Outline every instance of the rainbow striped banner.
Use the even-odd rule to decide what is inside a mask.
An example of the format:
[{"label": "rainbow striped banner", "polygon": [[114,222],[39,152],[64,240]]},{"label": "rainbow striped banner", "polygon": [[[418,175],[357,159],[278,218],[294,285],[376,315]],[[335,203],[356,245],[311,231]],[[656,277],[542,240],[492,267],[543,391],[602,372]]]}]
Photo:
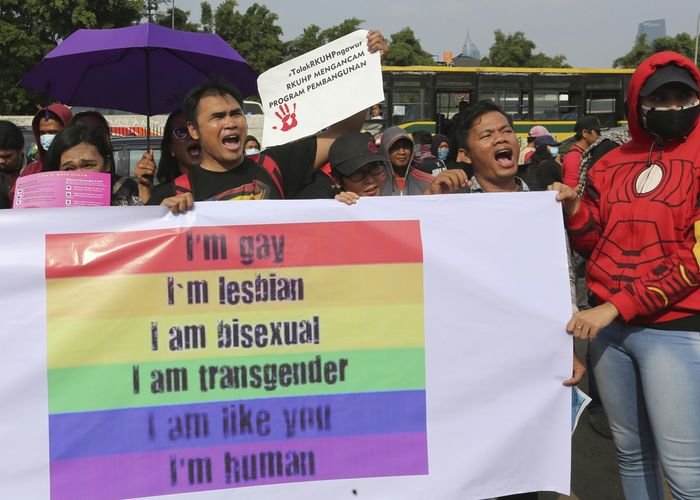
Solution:
[{"label": "rainbow striped banner", "polygon": [[130,232],[46,235],[48,385],[51,498],[130,498],[288,482],[428,474],[423,303],[423,258],[419,221],[368,221],[208,227]]}]

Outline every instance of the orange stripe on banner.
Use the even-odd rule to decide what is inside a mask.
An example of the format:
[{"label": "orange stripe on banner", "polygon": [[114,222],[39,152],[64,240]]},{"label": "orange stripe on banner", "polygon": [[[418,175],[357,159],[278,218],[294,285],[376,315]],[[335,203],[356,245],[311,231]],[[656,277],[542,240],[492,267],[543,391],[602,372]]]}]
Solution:
[{"label": "orange stripe on banner", "polygon": [[422,250],[419,221],[363,221],[359,222],[341,222],[202,227],[113,233],[93,233],[46,235],[46,279],[114,274],[147,274],[201,270],[246,269],[422,262]]}]

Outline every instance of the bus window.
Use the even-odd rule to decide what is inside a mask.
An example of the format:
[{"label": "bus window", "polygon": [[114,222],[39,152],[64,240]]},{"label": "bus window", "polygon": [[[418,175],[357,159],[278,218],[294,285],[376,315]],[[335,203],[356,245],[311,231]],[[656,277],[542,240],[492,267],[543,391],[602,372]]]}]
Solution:
[{"label": "bus window", "polygon": [[533,92],[534,102],[533,110],[534,112],[533,120],[576,120],[579,113],[578,99],[580,94],[553,90],[537,90]]},{"label": "bus window", "polygon": [[398,125],[408,122],[432,119],[433,117],[427,113],[428,106],[425,89],[407,89],[394,89],[392,96],[392,125]]},{"label": "bus window", "polygon": [[496,104],[515,120],[527,119],[528,111],[528,97],[526,92],[518,90],[487,89],[481,91],[479,96],[480,100],[491,100]]},{"label": "bus window", "polygon": [[452,118],[459,110],[459,103],[463,101],[471,102],[471,95],[470,91],[444,90],[439,90],[436,94],[436,113],[439,115],[444,115],[445,118]]}]

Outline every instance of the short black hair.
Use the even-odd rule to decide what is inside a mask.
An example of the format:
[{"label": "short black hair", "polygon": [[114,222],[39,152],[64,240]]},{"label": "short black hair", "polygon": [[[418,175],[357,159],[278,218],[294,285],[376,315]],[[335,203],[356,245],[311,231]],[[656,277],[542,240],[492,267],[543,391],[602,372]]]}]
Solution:
[{"label": "short black hair", "polygon": [[497,112],[503,115],[511,126],[513,125],[512,117],[507,114],[496,104],[490,100],[482,100],[468,107],[464,114],[458,118],[457,122],[453,125],[454,135],[454,142],[457,148],[461,148],[466,149],[466,138],[470,130],[473,126],[477,119],[486,114],[492,112]]},{"label": "short black hair", "polygon": [[5,120],[0,120],[0,149],[23,150],[25,144],[24,137],[20,128],[12,122]]},{"label": "short black hair", "polygon": [[428,131],[422,130],[418,130],[412,133],[412,137],[414,144],[419,145],[430,145],[432,142],[432,135]]},{"label": "short black hair", "polygon": [[243,107],[243,99],[236,87],[223,80],[210,80],[192,89],[185,98],[183,104],[183,112],[187,121],[196,125],[196,119],[200,100],[204,97],[212,95],[219,96],[231,96]]},{"label": "short black hair", "polygon": [[73,125],[59,132],[53,140],[43,162],[43,171],[55,171],[60,170],[60,159],[63,152],[80,144],[85,143],[95,146],[98,151],[105,161],[105,166],[112,166],[112,151],[108,140],[100,129],[93,127],[88,127],[79,125]]}]

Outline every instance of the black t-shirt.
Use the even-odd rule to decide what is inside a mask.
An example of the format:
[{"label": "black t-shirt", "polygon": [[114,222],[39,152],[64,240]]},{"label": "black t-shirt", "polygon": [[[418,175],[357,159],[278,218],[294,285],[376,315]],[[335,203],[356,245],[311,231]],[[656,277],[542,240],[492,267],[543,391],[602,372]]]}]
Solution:
[{"label": "black t-shirt", "polygon": [[[251,159],[246,157],[242,164],[231,170],[222,172],[213,172],[200,167],[189,172],[194,201],[261,199],[281,199],[282,195],[272,177]],[[276,162],[281,173],[284,198],[294,198],[296,193],[312,182],[317,143],[315,135],[288,144],[267,148],[262,154],[269,156]],[[172,182],[153,192],[147,205],[159,205],[164,199],[178,194]]]},{"label": "black t-shirt", "polygon": [[3,174],[0,174],[0,209],[7,209],[11,208],[10,197],[9,199],[11,189],[9,183]]}]

